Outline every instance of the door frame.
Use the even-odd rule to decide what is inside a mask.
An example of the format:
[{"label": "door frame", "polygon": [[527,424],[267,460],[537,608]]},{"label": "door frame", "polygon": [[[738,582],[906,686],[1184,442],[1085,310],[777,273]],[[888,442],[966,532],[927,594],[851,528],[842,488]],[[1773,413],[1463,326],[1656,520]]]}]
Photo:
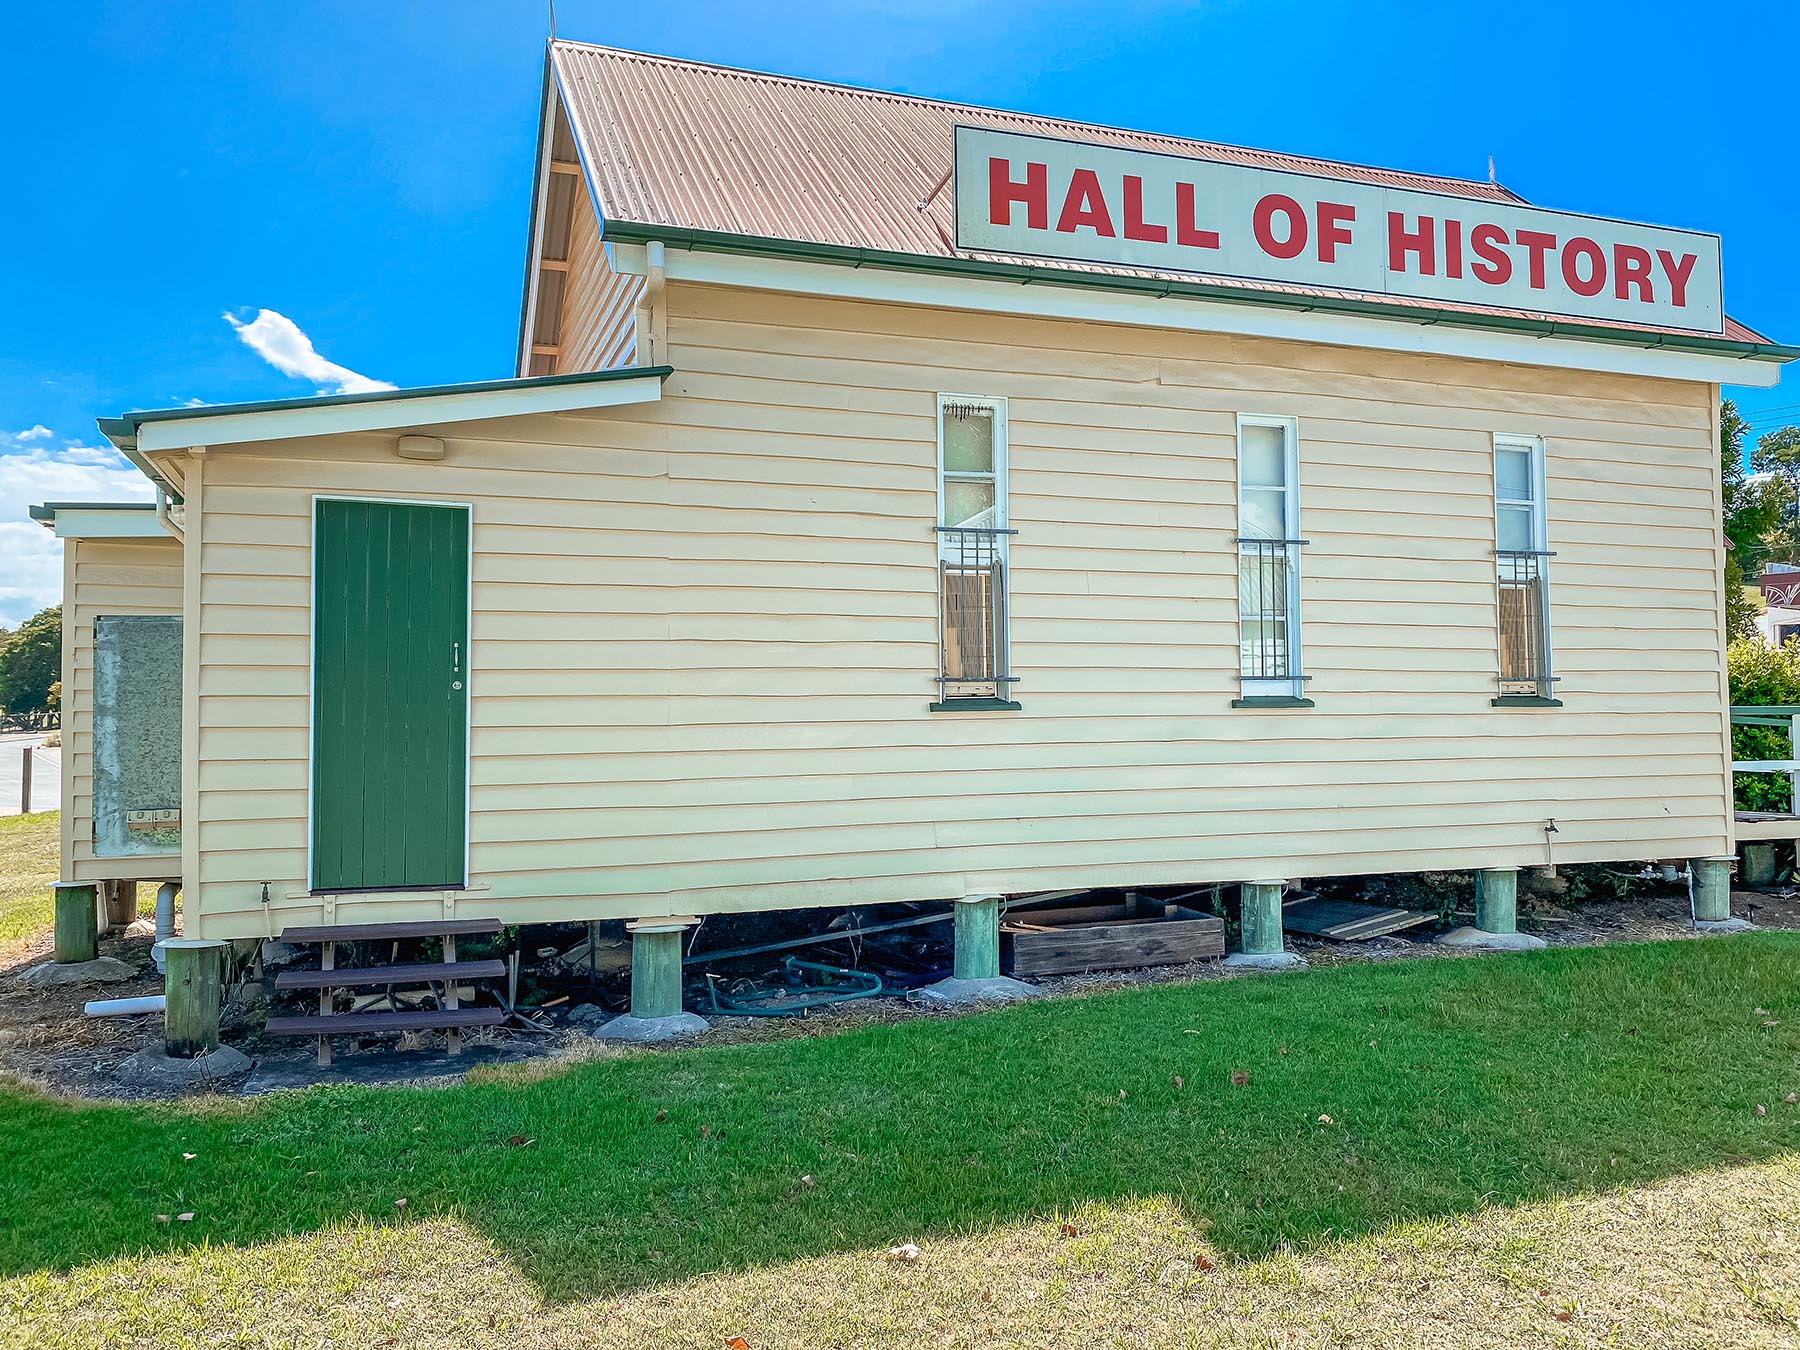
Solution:
[{"label": "door frame", "polygon": [[[365,889],[319,891],[316,885],[315,860],[316,705],[317,539],[320,502],[360,502],[463,510],[467,523],[464,701],[465,705],[462,883],[458,886],[429,888],[430,893],[467,891],[470,883],[472,732],[473,681],[474,509],[472,502],[364,493],[313,493],[310,501],[307,582],[307,738],[306,883],[309,895],[372,893]],[[387,894],[417,893],[419,888],[373,888]]]}]

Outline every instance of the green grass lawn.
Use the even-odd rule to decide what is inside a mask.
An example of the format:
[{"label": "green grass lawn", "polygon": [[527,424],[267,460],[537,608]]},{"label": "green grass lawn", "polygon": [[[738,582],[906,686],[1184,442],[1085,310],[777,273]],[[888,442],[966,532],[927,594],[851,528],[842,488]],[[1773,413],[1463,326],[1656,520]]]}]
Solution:
[{"label": "green grass lawn", "polygon": [[[327,1088],[257,1100],[132,1106],[78,1105],[0,1090],[0,1337],[33,1343],[523,1345],[824,1345],[1296,1344],[1383,1343],[1788,1344],[1800,1329],[1800,1108],[1782,1099],[1800,1088],[1800,935],[1768,934],[1470,959],[1410,961],[1057,999],[961,1018],[918,1019],[827,1036],[498,1070],[451,1089]],[[917,1262],[889,1262],[885,1249],[911,1241]]]},{"label": "green grass lawn", "polygon": [[31,936],[50,926],[53,918],[52,886],[58,880],[59,852],[59,812],[45,812],[22,816],[17,815],[0,817],[0,947]]}]

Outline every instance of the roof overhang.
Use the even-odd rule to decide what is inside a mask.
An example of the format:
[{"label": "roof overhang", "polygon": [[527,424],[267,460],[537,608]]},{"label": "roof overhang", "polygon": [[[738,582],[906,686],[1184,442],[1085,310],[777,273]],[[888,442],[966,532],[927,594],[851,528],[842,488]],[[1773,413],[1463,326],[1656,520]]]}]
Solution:
[{"label": "roof overhang", "polygon": [[42,524],[60,538],[164,538],[166,533],[158,519],[155,503],[83,502],[51,502],[29,507],[30,517]]},{"label": "roof overhang", "polygon": [[1098,273],[1020,263],[928,256],[605,219],[603,227],[617,271],[643,273],[645,243],[663,243],[667,277],[682,280],[961,309],[1289,339],[1383,350],[1424,352],[1514,363],[1765,387],[1777,384],[1780,364],[1800,358],[1800,347],[1413,305],[1400,305],[1353,297],[1295,293],[1123,273]]},{"label": "roof overhang", "polygon": [[101,430],[123,453],[160,484],[165,480],[146,457],[201,446],[210,447],[354,432],[392,430],[659,401],[670,367],[626,367],[598,372],[502,380],[368,393],[141,412],[99,422]]}]

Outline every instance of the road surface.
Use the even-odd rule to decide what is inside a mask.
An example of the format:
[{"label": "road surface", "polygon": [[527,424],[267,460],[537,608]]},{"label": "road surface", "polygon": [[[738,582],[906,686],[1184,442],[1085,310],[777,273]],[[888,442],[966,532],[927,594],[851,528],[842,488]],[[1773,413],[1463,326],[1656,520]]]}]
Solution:
[{"label": "road surface", "polygon": [[0,815],[14,815],[20,811],[23,748],[33,746],[32,810],[36,812],[58,809],[60,798],[60,749],[42,747],[43,732],[26,734],[12,733],[0,734]]}]

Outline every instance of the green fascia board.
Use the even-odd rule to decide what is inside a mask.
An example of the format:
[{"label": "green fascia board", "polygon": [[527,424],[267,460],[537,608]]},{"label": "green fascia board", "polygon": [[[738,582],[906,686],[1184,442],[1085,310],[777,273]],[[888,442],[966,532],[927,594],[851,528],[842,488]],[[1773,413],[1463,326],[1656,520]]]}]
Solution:
[{"label": "green fascia board", "polygon": [[64,510],[118,511],[155,511],[156,505],[152,502],[105,502],[83,501],[58,501],[29,506],[28,511],[32,519],[47,522],[54,522],[57,512]]},{"label": "green fascia board", "polygon": [[144,423],[407,400],[450,395],[513,391],[646,378],[667,379],[674,371],[670,366],[616,368],[602,371],[531,377],[512,377],[495,380],[336,395],[323,395],[264,401],[130,412],[118,419],[101,419],[101,430],[111,436],[108,423],[131,435]]},{"label": "green fascia board", "polygon": [[1626,328],[1388,303],[1377,300],[1257,291],[1214,283],[1072,270],[968,258],[946,258],[866,248],[607,219],[603,224],[603,239],[623,243],[659,242],[672,247],[976,278],[1188,298],[1252,306],[1348,314],[1425,326],[1435,325],[1510,332],[1655,349],[1663,348],[1778,362],[1800,359],[1800,347],[1737,341],[1699,334],[1651,333]]}]

